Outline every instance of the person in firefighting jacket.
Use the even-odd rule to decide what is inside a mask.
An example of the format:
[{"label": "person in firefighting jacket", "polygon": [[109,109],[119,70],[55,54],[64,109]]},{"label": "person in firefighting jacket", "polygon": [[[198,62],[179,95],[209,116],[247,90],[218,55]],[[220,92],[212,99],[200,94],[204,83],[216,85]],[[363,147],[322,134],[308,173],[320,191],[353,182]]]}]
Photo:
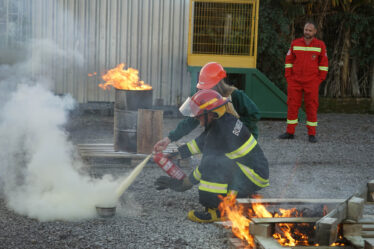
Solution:
[{"label": "person in firefighting jacket", "polygon": [[168,188],[181,192],[191,188],[194,184],[199,184],[199,202],[205,207],[205,211],[199,211],[191,210],[188,214],[188,218],[193,221],[203,223],[213,222],[219,220],[220,214],[217,208],[220,202],[219,195],[226,196],[230,194],[238,198],[248,197],[257,191],[269,185],[269,173],[268,162],[262,150],[254,137],[243,123],[233,115],[227,112],[228,99],[223,97],[216,91],[210,89],[199,91],[190,98],[187,99],[180,109],[181,113],[184,115],[193,117],[199,120],[200,125],[205,128],[204,132],[195,139],[179,147],[178,150],[181,158],[186,158],[195,154],[202,153],[201,163],[191,172],[189,176],[181,180],[174,179],[166,176],[161,176],[155,181],[156,189],[160,190]]},{"label": "person in firefighting jacket", "polygon": [[[227,84],[225,81],[227,75],[222,65],[216,62],[209,62],[203,66],[199,74],[199,81],[196,87],[198,90],[205,89],[212,89],[220,93],[223,97],[227,97],[231,98],[231,102],[228,107],[231,113],[240,119],[257,140],[258,134],[257,122],[260,120],[260,113],[257,106],[243,91],[239,90],[233,86]],[[157,142],[154,146],[154,151],[160,152],[166,149],[169,143],[176,141],[188,134],[198,126],[199,124],[198,120],[191,117],[189,117],[179,122],[175,130],[169,132],[168,136]]]},{"label": "person in firefighting jacket", "polygon": [[288,94],[287,101],[288,106],[287,119],[287,127],[286,132],[278,137],[281,139],[294,139],[295,128],[298,123],[298,112],[302,102],[302,97],[304,93],[304,101],[307,118],[306,124],[308,132],[308,140],[313,143],[317,142],[316,136],[317,116],[317,112],[319,103],[318,96],[320,83],[325,80],[328,70],[328,59],[326,49],[324,42],[315,38],[317,31],[316,26],[313,22],[309,21],[304,25],[304,37],[294,40],[286,56],[285,65],[285,75],[288,85],[287,90]]}]

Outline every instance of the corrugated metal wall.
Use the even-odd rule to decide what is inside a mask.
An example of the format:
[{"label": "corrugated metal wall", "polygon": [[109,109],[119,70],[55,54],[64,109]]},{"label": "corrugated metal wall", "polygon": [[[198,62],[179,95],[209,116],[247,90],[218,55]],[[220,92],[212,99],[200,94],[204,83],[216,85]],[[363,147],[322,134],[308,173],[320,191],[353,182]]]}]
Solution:
[{"label": "corrugated metal wall", "polygon": [[[122,62],[129,66],[138,69],[141,80],[153,86],[153,94],[154,100],[162,98],[165,105],[177,105],[190,94],[190,77],[187,71],[187,49],[189,0],[183,0],[26,0],[0,0],[0,2],[7,3],[17,1],[19,14],[23,16],[24,20],[16,25],[23,25],[22,39],[53,39],[63,50],[78,51],[83,55],[85,62],[83,67],[78,67],[67,60],[52,62],[53,68],[49,73],[53,75],[55,80],[54,91],[59,94],[70,93],[80,102],[99,101],[114,101],[114,90],[104,91],[96,85],[102,82],[100,75]],[[98,76],[88,77],[87,74],[97,72]],[[12,46],[8,41],[6,46]]]}]

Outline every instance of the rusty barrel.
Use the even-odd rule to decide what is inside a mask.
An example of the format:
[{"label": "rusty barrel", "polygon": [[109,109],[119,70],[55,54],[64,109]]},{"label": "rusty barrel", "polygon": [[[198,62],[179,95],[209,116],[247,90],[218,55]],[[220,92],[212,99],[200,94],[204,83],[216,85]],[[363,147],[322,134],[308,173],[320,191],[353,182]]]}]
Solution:
[{"label": "rusty barrel", "polygon": [[125,90],[115,89],[114,119],[114,150],[117,151],[133,152],[137,152],[137,129],[138,109],[152,109],[152,90]]}]

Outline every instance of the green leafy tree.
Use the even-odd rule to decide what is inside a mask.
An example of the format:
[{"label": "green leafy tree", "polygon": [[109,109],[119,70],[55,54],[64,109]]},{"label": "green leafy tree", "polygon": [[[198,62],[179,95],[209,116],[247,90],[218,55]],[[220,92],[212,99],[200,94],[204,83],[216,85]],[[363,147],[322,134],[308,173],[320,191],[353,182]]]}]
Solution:
[{"label": "green leafy tree", "polygon": [[290,40],[289,18],[286,17],[284,13],[282,3],[276,0],[262,0],[260,3],[259,15],[258,44],[258,54],[257,65],[258,69],[266,74],[268,78],[284,91],[286,91],[286,81],[284,77],[284,62],[286,54],[290,44]]},{"label": "green leafy tree", "polygon": [[[329,47],[333,49],[327,82],[325,86],[324,93],[325,96],[336,97],[340,97],[353,96],[357,97],[362,95],[359,83],[358,75],[360,64],[357,55],[361,54],[365,58],[369,58],[371,57],[364,54],[365,49],[357,46],[360,40],[360,36],[357,32],[362,29],[362,25],[367,27],[366,23],[371,20],[370,12],[372,12],[374,1],[372,0],[331,0],[331,8],[334,12],[327,19],[326,29],[329,30],[332,37],[333,42]],[[367,29],[370,37],[374,35],[371,30],[372,28]]]}]

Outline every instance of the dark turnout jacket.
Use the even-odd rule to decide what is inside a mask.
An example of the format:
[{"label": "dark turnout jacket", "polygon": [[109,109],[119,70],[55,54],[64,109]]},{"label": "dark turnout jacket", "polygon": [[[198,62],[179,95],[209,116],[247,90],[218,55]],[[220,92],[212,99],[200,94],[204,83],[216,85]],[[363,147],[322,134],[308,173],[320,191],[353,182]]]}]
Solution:
[{"label": "dark turnout jacket", "polygon": [[251,190],[257,190],[269,185],[269,172],[268,163],[262,150],[254,137],[239,119],[230,114],[226,113],[221,118],[214,120],[204,132],[200,136],[184,145],[178,148],[182,158],[188,157],[194,154],[202,153],[203,155],[200,166],[196,167],[194,171],[190,174],[190,181],[195,184],[199,183],[199,191],[209,199],[209,195],[226,194],[230,191],[238,193],[242,191],[246,191],[253,186]]}]

